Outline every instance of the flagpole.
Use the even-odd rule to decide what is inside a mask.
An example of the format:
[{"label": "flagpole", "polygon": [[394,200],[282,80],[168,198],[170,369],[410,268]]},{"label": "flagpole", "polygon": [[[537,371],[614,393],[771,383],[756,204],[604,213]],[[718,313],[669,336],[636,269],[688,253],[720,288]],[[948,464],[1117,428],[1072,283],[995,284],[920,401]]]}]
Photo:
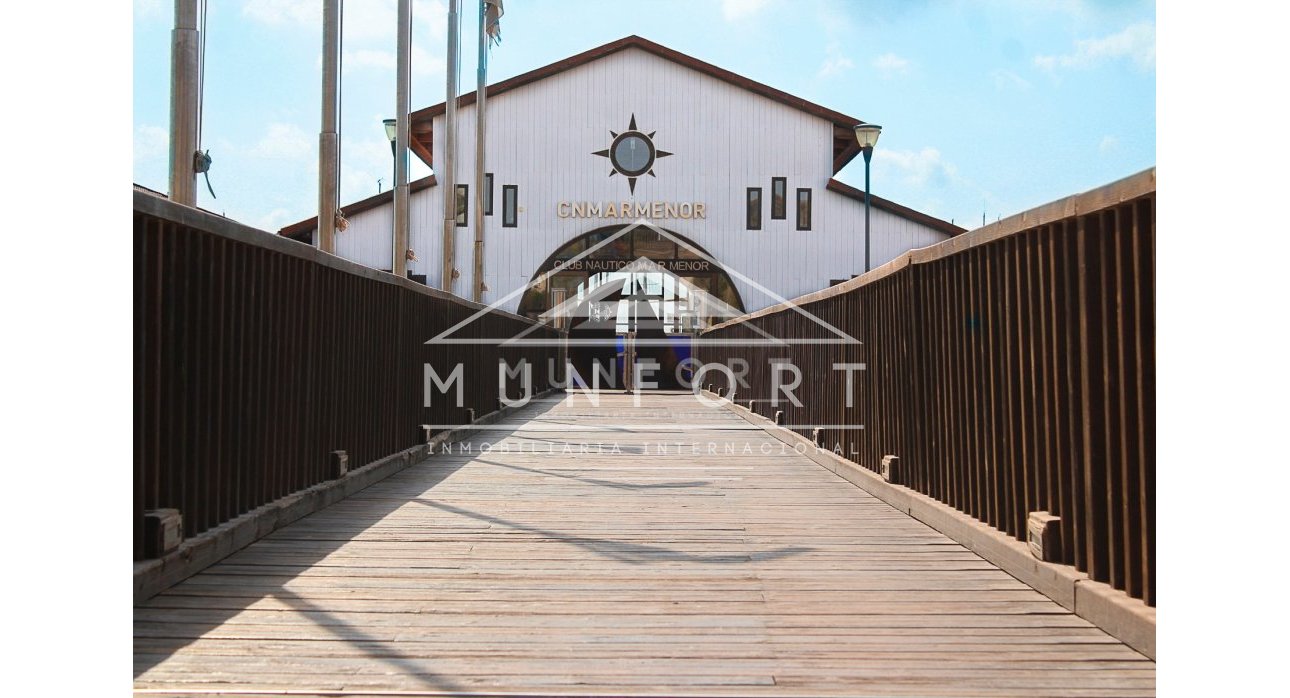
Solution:
[{"label": "flagpole", "polygon": [[198,19],[198,4],[196,0],[176,0],[171,46],[170,144],[169,161],[169,197],[171,201],[189,206],[196,206],[196,173],[194,165],[194,155],[200,147],[198,123],[201,108],[199,91],[200,61]]},{"label": "flagpole", "polygon": [[410,130],[409,116],[410,102],[411,0],[399,0],[397,10],[396,115],[394,204],[394,231],[392,249],[392,271],[396,276],[407,278],[407,252],[409,248],[409,216],[408,153]]},{"label": "flagpole", "polygon": [[473,300],[482,304],[484,285],[484,259],[483,255],[485,218],[484,201],[485,172],[486,166],[485,155],[488,27],[486,13],[487,0],[478,0],[479,14],[476,119],[475,180],[474,188],[475,192],[475,215],[473,281]]},{"label": "flagpole", "polygon": [[323,0],[323,52],[321,124],[319,147],[318,249],[335,255],[335,214],[338,203],[338,176],[337,167],[339,154],[338,127],[339,73],[339,0]]},{"label": "flagpole", "polygon": [[455,165],[457,130],[457,117],[459,38],[459,0],[448,0],[448,33],[446,71],[445,136],[442,167],[437,168],[444,196],[443,219],[443,247],[441,289],[452,294],[455,263],[456,192]]}]

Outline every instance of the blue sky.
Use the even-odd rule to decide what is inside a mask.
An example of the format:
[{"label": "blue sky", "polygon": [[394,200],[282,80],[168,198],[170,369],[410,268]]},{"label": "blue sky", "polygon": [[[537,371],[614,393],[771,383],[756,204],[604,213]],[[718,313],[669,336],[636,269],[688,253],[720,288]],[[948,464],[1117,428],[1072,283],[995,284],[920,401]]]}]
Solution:
[{"label": "blue sky", "polygon": [[[885,127],[872,164],[874,193],[970,228],[1022,210],[1123,177],[1156,164],[1155,5],[1148,2],[1040,1],[786,0],[636,1],[509,0],[503,22],[503,43],[491,53],[490,83],[634,33],[815,102]],[[199,183],[199,205],[271,231],[312,214],[316,205],[316,147],[319,123],[321,2],[317,0],[224,0],[209,6],[203,144],[215,159],[211,174],[216,200]],[[380,121],[394,112],[394,0],[346,0],[343,63],[342,203],[366,197],[389,185],[390,153]],[[133,24],[133,177],[137,183],[165,191],[171,2],[135,0]],[[442,0],[414,1],[413,109],[443,101],[447,4]],[[474,88],[474,43],[466,40],[462,54],[462,90]],[[838,176],[862,186],[863,165],[859,157]],[[463,36],[474,37],[476,14],[464,10]],[[429,171],[414,159],[413,177]]]}]

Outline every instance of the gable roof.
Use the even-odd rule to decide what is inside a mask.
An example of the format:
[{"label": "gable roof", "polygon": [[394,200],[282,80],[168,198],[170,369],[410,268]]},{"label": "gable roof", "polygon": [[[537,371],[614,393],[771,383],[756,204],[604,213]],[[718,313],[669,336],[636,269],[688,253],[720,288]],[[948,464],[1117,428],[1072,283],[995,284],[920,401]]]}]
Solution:
[{"label": "gable roof", "polygon": [[[637,48],[780,103],[832,122],[834,126],[833,151],[833,174],[837,173],[860,152],[853,128],[865,122],[753,80],[635,35],[631,35],[488,86],[489,98],[631,48]],[[433,119],[446,113],[446,101],[411,112],[409,148],[432,170]],[[920,223],[951,236],[963,233],[966,229],[871,194],[871,204],[875,207]],[[305,242],[310,242],[309,234],[317,225],[317,216],[283,227],[278,234]],[[347,216],[379,206],[392,200],[392,189],[342,207]],[[847,197],[863,201],[863,191],[831,178],[825,188]],[[410,189],[413,193],[437,184],[433,175],[410,182]],[[473,91],[459,96],[458,106],[476,103],[477,92]]]},{"label": "gable roof", "polygon": [[[832,122],[834,126],[833,149],[833,174],[837,173],[860,152],[854,133],[854,126],[865,123],[859,119],[806,100],[635,35],[631,35],[488,86],[488,98],[538,81],[630,48],[639,49],[780,103]],[[446,102],[441,103],[415,111],[410,115],[411,149],[432,169],[433,118],[445,114]],[[477,91],[459,95],[458,107],[476,103]]]}]

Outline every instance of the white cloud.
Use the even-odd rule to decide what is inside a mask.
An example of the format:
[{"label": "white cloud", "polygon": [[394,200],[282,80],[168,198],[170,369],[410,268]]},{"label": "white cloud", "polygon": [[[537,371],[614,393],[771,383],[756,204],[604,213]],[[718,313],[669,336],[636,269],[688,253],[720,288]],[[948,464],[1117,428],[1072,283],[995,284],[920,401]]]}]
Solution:
[{"label": "white cloud", "polygon": [[137,127],[133,142],[133,161],[136,163],[157,158],[168,158],[169,146],[169,135],[167,129],[161,127],[143,124]]},{"label": "white cloud", "polygon": [[818,77],[823,78],[840,74],[855,67],[853,61],[848,57],[842,54],[838,43],[834,42],[829,44],[826,48],[826,57],[817,73]]},{"label": "white cloud", "polygon": [[909,60],[889,52],[875,58],[872,62],[873,67],[877,69],[884,78],[890,78],[902,75],[908,74],[911,64]]},{"label": "white cloud", "polygon": [[133,5],[134,14],[136,18],[160,18],[163,14],[161,0],[134,0]]},{"label": "white cloud", "polygon": [[[397,6],[395,0],[352,0],[346,3],[344,18],[344,36],[346,40],[366,41],[375,39],[384,41],[393,50],[397,26]],[[420,3],[413,3],[413,19],[415,23],[419,18]]]},{"label": "white cloud", "polygon": [[446,61],[445,57],[430,52],[418,46],[414,46],[411,53],[411,66],[413,75],[444,75],[446,70]]},{"label": "white cloud", "polygon": [[346,162],[345,168],[341,175],[341,201],[342,205],[363,199],[389,189],[392,181],[392,172],[390,167],[380,170],[350,167]]},{"label": "white cloud", "polygon": [[735,21],[749,18],[758,14],[768,5],[768,0],[722,0],[722,9],[723,17],[728,21]]},{"label": "white cloud", "polygon": [[[356,128],[346,131],[342,136],[341,202],[347,203],[362,199],[377,193],[377,179],[382,179],[382,190],[389,190],[392,180],[393,157],[389,143],[380,127],[381,114],[373,113],[361,122],[373,125],[367,129]],[[417,175],[410,175],[413,180]]]},{"label": "white cloud", "polygon": [[1011,88],[1021,90],[1030,89],[1031,83],[1013,71],[1007,70],[996,70],[990,74],[995,83],[996,89],[1003,90]]},{"label": "white cloud", "polygon": [[391,71],[396,71],[396,56],[394,52],[374,49],[358,49],[345,52],[344,61],[346,67],[368,67]]},{"label": "white cloud", "polygon": [[[1009,210],[995,195],[970,178],[960,173],[957,167],[946,159],[936,147],[928,146],[913,150],[895,150],[883,147],[881,141],[874,152],[872,178],[875,190],[881,196],[890,197],[903,204],[970,228],[979,223],[982,209],[988,209],[990,218],[996,216],[995,211]],[[839,175],[840,179],[859,188],[863,186],[864,169],[862,163],[847,168]],[[960,207],[963,201],[980,200],[982,208],[966,216]]]},{"label": "white cloud", "polygon": [[[342,161],[341,186],[341,200],[344,205],[379,193],[377,179],[381,180],[381,191],[389,191],[393,177],[393,160],[389,143],[382,136],[355,140],[345,139]],[[409,179],[414,181],[431,173],[414,155],[410,163]]]},{"label": "white cloud", "polygon": [[322,4],[313,0],[247,0],[243,5],[242,14],[247,17],[271,25],[298,24],[315,25],[321,27],[322,13]]},{"label": "white cloud", "polygon": [[1080,69],[1092,67],[1109,60],[1129,59],[1141,70],[1153,70],[1155,63],[1155,26],[1150,22],[1141,22],[1129,26],[1117,33],[1101,38],[1077,40],[1074,53],[1059,55],[1036,55],[1033,62],[1037,67],[1050,71],[1060,69]]},{"label": "white cloud", "polygon": [[[397,67],[396,52],[376,49],[356,49],[344,53],[345,67],[370,68],[394,73]],[[444,57],[434,54],[418,46],[413,46],[411,54],[411,66],[413,75],[443,75],[446,68],[446,61]]]},{"label": "white cloud", "polygon": [[[447,35],[447,5],[440,0],[413,0],[413,20],[415,25],[427,28],[430,36],[439,41],[445,40]],[[502,22],[504,26],[506,21],[503,17]],[[463,11],[466,6],[463,2]]]},{"label": "white cloud", "polygon": [[[383,131],[379,134],[371,134],[361,137],[344,139],[344,165],[364,169],[369,169],[384,174],[392,168],[393,158],[389,142],[384,136]],[[379,121],[373,117],[370,122],[379,125]]]},{"label": "white cloud", "polygon": [[305,130],[294,124],[271,123],[266,133],[248,152],[248,156],[272,159],[296,159],[307,158],[315,152],[316,145],[316,136],[312,137]]},{"label": "white cloud", "polygon": [[290,211],[284,208],[276,208],[261,216],[251,223],[252,227],[269,232],[276,232],[286,225],[295,221]]},{"label": "white cloud", "polygon": [[[351,0],[345,4],[343,19],[343,33],[346,42],[373,42],[393,46],[396,39],[397,17],[397,0]],[[244,16],[271,26],[295,26],[321,29],[322,16],[320,3],[316,0],[246,0],[242,11]],[[426,36],[441,42],[446,36],[447,8],[443,0],[413,0],[414,44],[419,36]]]},{"label": "white cloud", "polygon": [[[347,10],[344,17],[344,33],[346,41],[379,42],[393,47],[396,39],[397,17],[397,2],[392,0],[351,0],[346,5]],[[424,35],[441,42],[446,36],[447,18],[447,5],[440,0],[414,0],[412,9],[414,44]],[[463,2],[462,17],[465,22],[473,18]]]},{"label": "white cloud", "polygon": [[944,160],[940,152],[935,148],[928,146],[916,151],[896,151],[877,148],[874,152],[875,169],[885,170],[899,178],[907,185],[921,187],[925,186],[942,187],[957,181],[958,177],[957,168]]},{"label": "white cloud", "polygon": [[1118,148],[1119,140],[1115,136],[1107,135],[1102,138],[1099,144],[1098,149],[1101,154],[1106,154],[1111,152]]}]

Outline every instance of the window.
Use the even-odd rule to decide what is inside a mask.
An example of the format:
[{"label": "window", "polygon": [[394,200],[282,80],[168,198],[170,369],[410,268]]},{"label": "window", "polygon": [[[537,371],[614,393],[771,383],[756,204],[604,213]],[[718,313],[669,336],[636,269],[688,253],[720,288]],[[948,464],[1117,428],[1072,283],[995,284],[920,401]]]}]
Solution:
[{"label": "window", "polygon": [[503,185],[503,227],[517,227],[517,209],[518,189],[517,185]]},{"label": "window", "polygon": [[747,188],[747,197],[746,226],[748,230],[760,230],[762,226],[762,188]]},{"label": "window", "polygon": [[456,187],[456,210],[455,214],[457,227],[466,227],[468,220],[468,210],[469,206],[468,189],[468,185],[459,183]]},{"label": "window", "polygon": [[484,211],[486,216],[493,216],[493,198],[494,188],[493,173],[485,173],[484,190]]},{"label": "window", "polygon": [[782,220],[786,218],[786,177],[774,177],[772,180],[772,194],[771,219]]},{"label": "window", "polygon": [[799,188],[797,191],[797,208],[796,229],[800,231],[809,231],[811,228],[811,189],[807,188]]},{"label": "window", "polygon": [[[566,301],[568,289],[563,287],[557,288],[553,287],[550,292],[551,304],[551,309],[557,308]],[[564,309],[553,317],[554,325],[558,328],[565,329],[568,310]]]}]

